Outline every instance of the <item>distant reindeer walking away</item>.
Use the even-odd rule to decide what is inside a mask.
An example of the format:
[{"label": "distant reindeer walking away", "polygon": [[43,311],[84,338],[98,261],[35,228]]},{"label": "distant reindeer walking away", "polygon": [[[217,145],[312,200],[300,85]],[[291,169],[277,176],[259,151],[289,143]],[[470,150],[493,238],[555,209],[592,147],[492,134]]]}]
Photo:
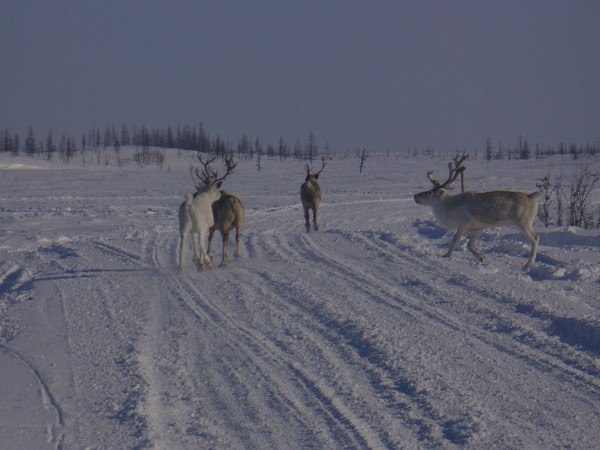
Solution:
[{"label": "distant reindeer walking away", "polygon": [[483,261],[484,257],[476,250],[474,245],[477,238],[482,230],[489,227],[514,226],[521,230],[531,243],[531,251],[528,262],[523,266],[523,271],[528,269],[535,263],[539,239],[539,235],[532,229],[541,195],[540,191],[529,194],[511,191],[493,191],[481,193],[465,192],[451,196],[445,189],[465,170],[462,164],[468,156],[463,153],[461,158],[457,155],[454,159],[454,164],[449,162],[449,177],[444,183],[440,183],[432,177],[432,170],[426,174],[434,187],[430,190],[419,193],[414,196],[415,203],[426,205],[431,207],[436,218],[447,228],[456,230],[448,251],[444,256],[450,258],[456,244],[465,233],[469,235],[467,248],[478,260]]},{"label": "distant reindeer walking away", "polygon": [[326,164],[324,157],[322,160],[322,167],[317,173],[311,173],[312,169],[307,163],[305,169],[307,174],[304,182],[301,186],[300,194],[303,208],[306,225],[306,231],[310,233],[310,221],[309,210],[312,209],[313,215],[313,226],[315,231],[318,231],[317,212],[321,202],[321,190],[318,181],[319,175],[325,167]]},{"label": "distant reindeer walking away", "polygon": [[211,245],[214,233],[217,229],[220,231],[223,241],[222,260],[220,266],[224,267],[229,263],[228,250],[229,235],[233,228],[236,230],[236,250],[234,256],[237,258],[241,256],[240,251],[240,240],[244,222],[245,214],[245,209],[243,204],[239,198],[221,189],[221,197],[212,205],[214,220],[214,225],[209,229],[208,246],[208,254],[212,259]]},{"label": "distant reindeer walking away", "polygon": [[[234,169],[228,165],[226,174],[219,178],[217,172],[211,171],[209,166],[217,157],[212,158],[205,163],[198,151],[198,158],[203,167],[203,171],[195,170],[197,192],[193,195],[187,194],[184,202],[180,205],[179,212],[180,242],[180,248],[178,270],[182,271],[184,267],[186,237],[191,233],[194,252],[194,260],[199,271],[211,267],[211,260],[205,249],[206,237],[214,223],[212,205],[222,196],[218,189],[224,180]],[[200,245],[200,252],[197,250]]]}]

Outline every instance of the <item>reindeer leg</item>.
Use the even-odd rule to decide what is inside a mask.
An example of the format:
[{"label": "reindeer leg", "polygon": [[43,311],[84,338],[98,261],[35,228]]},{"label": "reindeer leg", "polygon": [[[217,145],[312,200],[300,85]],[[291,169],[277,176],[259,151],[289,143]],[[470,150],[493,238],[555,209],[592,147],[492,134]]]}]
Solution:
[{"label": "reindeer leg", "polygon": [[305,224],[307,233],[311,232],[310,231],[310,222],[309,211],[308,207],[304,207]]},{"label": "reindeer leg", "polygon": [[178,272],[182,272],[184,267],[185,247],[185,243],[187,236],[187,232],[181,232],[180,235],[180,248],[179,257]]},{"label": "reindeer leg", "polygon": [[197,266],[199,271],[206,269],[211,267],[212,263],[211,259],[207,255],[204,243],[205,243],[206,239],[206,232],[199,234],[198,240],[200,248],[200,256],[198,257],[198,261]]},{"label": "reindeer leg", "polygon": [[193,258],[198,270],[201,270],[201,265],[202,263],[200,254],[198,249],[200,237],[200,235],[196,233],[193,233],[192,236],[193,236],[192,240],[193,244],[194,256]]},{"label": "reindeer leg", "polygon": [[464,235],[465,231],[464,229],[458,228],[452,240],[448,251],[442,256],[445,257],[450,258],[453,252],[455,246],[462,236]]},{"label": "reindeer leg", "polygon": [[527,237],[530,241],[532,246],[530,256],[528,261],[522,268],[522,270],[527,270],[531,268],[534,263],[536,259],[537,251],[539,240],[539,234],[535,232],[529,227],[523,227],[522,231]]},{"label": "reindeer leg", "polygon": [[213,225],[209,230],[208,240],[208,244],[207,253],[209,257],[212,261],[213,258],[213,255],[211,250],[211,246],[213,237],[215,231],[215,227]]},{"label": "reindeer leg", "polygon": [[314,230],[317,231],[319,227],[317,221],[317,207],[313,207],[315,208],[312,208],[313,212],[313,222]]},{"label": "reindeer leg", "polygon": [[228,230],[224,232],[222,230],[223,246],[223,255],[221,265],[221,267],[224,267],[228,265],[229,261],[227,252],[229,235],[230,230],[228,228]]},{"label": "reindeer leg", "polygon": [[481,230],[473,230],[469,232],[470,236],[467,246],[467,249],[482,263],[484,259],[483,255],[476,250],[474,245],[476,240],[480,234]]},{"label": "reindeer leg", "polygon": [[241,255],[239,245],[240,247],[240,235],[241,235],[239,227],[236,227],[236,251],[234,256],[238,259]]}]

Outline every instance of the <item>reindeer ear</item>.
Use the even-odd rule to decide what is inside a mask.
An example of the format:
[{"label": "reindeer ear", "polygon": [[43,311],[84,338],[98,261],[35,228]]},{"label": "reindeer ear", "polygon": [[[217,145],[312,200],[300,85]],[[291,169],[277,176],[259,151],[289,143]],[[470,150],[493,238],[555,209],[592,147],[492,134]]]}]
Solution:
[{"label": "reindeer ear", "polygon": [[319,173],[315,173],[317,174],[314,174],[314,178],[317,179],[319,178]]},{"label": "reindeer ear", "polygon": [[218,189],[221,187],[222,183],[222,181],[220,181],[216,183],[217,190]]}]

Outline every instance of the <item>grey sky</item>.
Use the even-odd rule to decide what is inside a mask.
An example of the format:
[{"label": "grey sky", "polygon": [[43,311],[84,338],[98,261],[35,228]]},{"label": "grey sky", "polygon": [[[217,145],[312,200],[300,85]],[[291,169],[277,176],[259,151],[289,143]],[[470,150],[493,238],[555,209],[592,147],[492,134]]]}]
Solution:
[{"label": "grey sky", "polygon": [[243,133],[276,144],[280,136],[290,143],[314,131],[321,148],[326,142],[339,151],[361,147],[382,150],[432,146],[448,150],[482,148],[486,137],[514,145],[520,133],[532,143],[591,143],[600,141],[600,1],[465,0],[447,1],[360,1],[304,0],[300,1],[84,0],[0,0],[0,128],[21,132],[30,124],[41,139],[51,128],[56,133],[69,132],[76,136],[91,126],[122,125],[162,126],[202,122],[214,138],[217,133],[236,142]]}]

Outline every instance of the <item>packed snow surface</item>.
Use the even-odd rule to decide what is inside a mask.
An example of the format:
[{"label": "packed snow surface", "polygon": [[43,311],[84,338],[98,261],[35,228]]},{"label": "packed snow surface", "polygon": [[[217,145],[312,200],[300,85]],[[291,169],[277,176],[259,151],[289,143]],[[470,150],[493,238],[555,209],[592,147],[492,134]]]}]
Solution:
[{"label": "packed snow surface", "polygon": [[[452,234],[439,225],[429,208],[415,204],[411,196],[430,187],[425,171],[432,170],[441,178],[446,171],[447,156],[411,158],[394,154],[369,158],[361,175],[357,158],[330,158],[319,180],[323,191],[319,232],[305,232],[298,188],[304,178],[304,161],[261,160],[261,172],[255,160],[241,161],[223,187],[241,198],[247,210],[241,257],[219,269],[221,237],[214,238],[214,268],[198,273],[188,252],[185,269],[180,275],[176,268],[179,238],[177,212],[185,194],[194,190],[188,167],[198,163],[194,153],[167,151],[164,166],[140,167],[123,156],[123,167],[90,154],[76,157],[70,164],[0,154],[0,449],[36,448],[449,448],[599,448],[600,437],[600,230],[534,225],[541,236],[537,263],[527,272],[520,271],[529,253],[529,242],[514,228],[491,228],[477,241],[486,261],[479,263],[461,241],[451,260],[439,257],[446,251]],[[473,190],[509,189],[534,192],[536,180],[550,173],[568,175],[585,163],[600,171],[598,158],[584,161],[555,157],[528,161],[467,161],[466,186]]]}]

